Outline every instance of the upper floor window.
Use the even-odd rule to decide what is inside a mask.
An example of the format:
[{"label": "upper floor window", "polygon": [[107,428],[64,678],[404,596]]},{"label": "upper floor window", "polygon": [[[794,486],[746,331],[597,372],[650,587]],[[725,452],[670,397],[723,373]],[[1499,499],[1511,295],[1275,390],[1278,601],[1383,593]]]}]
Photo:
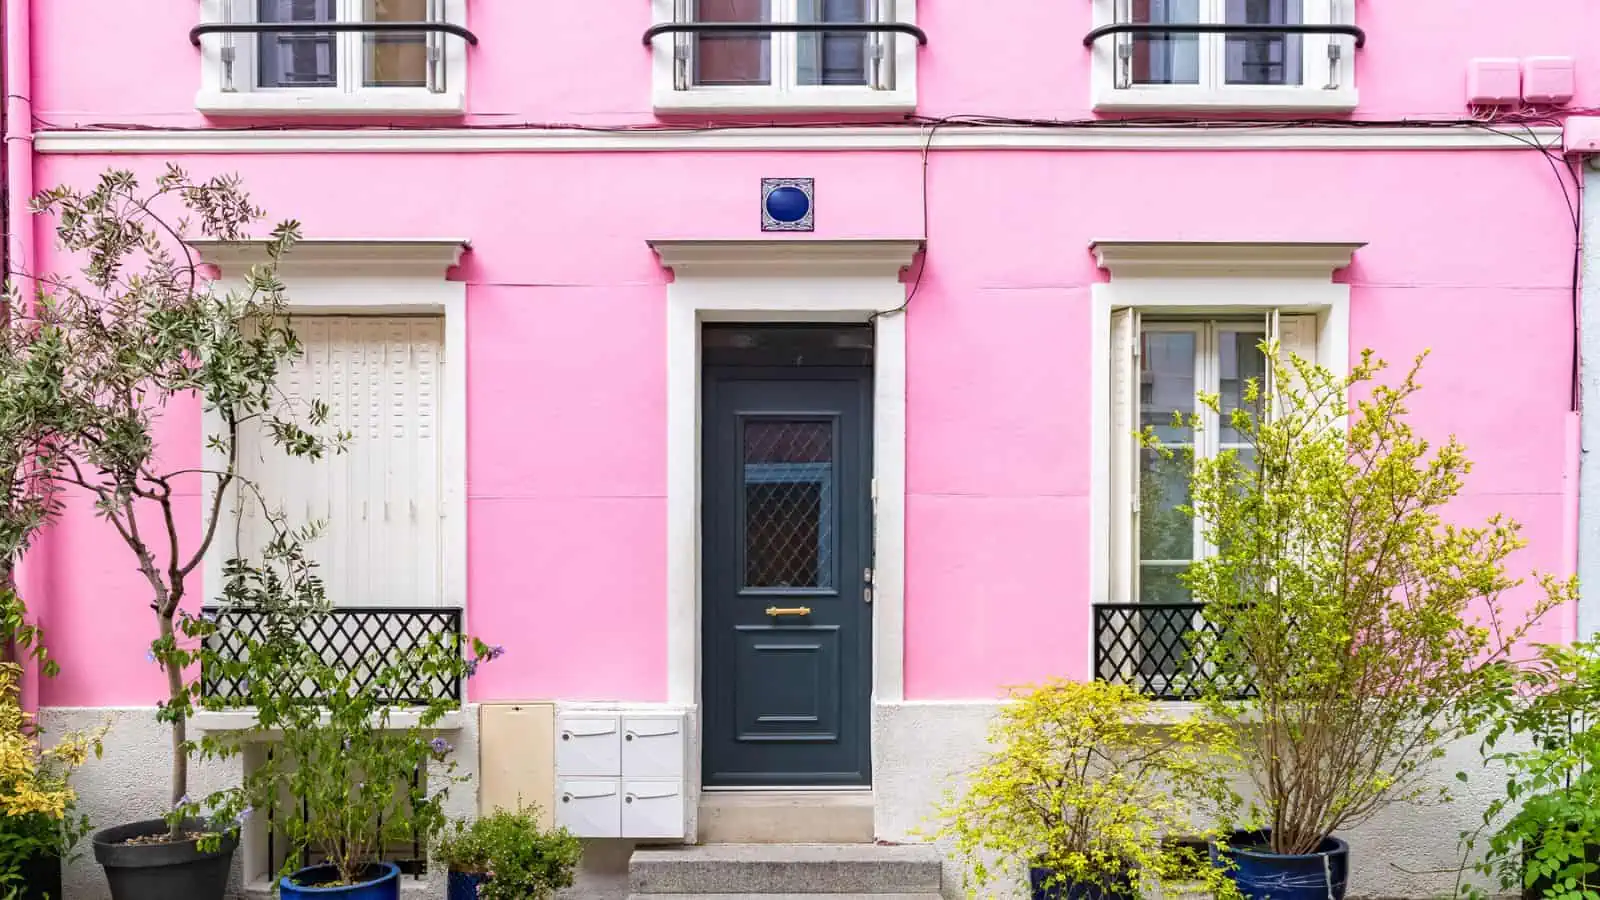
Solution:
[{"label": "upper floor window", "polygon": [[[915,63],[920,33],[914,29],[914,0],[653,0],[656,27],[648,39],[655,57],[653,105],[660,112],[816,111],[834,110],[905,111],[915,107]],[[780,30],[737,31],[725,26],[740,23],[775,24]],[[806,30],[801,26],[833,23],[859,27],[836,31]],[[672,27],[710,25],[706,30]],[[894,26],[872,31],[874,25]]]},{"label": "upper floor window", "polygon": [[[449,114],[462,112],[468,35],[463,33],[465,0],[204,0],[204,30],[219,25],[201,38],[203,81],[197,104],[202,111],[217,114],[350,113]],[[370,31],[345,27],[321,32],[310,27],[320,23],[378,26]],[[456,31],[403,29],[408,24],[456,25]],[[279,31],[266,27],[281,23],[292,27]]]},{"label": "upper floor window", "polygon": [[1353,51],[1363,39],[1353,25],[1353,0],[1095,0],[1095,31],[1088,37],[1094,54],[1094,105],[1097,110],[1152,108],[1237,110],[1266,109],[1344,110],[1355,107]]}]

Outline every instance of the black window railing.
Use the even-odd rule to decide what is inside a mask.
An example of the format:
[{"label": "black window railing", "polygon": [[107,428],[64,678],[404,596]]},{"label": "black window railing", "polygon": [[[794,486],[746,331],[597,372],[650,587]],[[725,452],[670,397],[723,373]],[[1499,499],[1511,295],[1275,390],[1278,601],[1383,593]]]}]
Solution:
[{"label": "black window railing", "polygon": [[[1165,701],[1194,700],[1215,682],[1203,654],[1204,638],[1217,634],[1214,626],[1203,617],[1204,603],[1122,603],[1094,605],[1094,676],[1097,680],[1128,685],[1146,696]],[[1249,696],[1249,687],[1244,686],[1225,692],[1234,697]]]},{"label": "black window railing", "polygon": [[[329,665],[350,665],[357,674],[357,687],[366,688],[369,684],[361,676],[372,669],[371,661],[392,653],[404,653],[440,636],[461,638],[462,612],[459,608],[365,607],[361,608],[334,608],[323,614],[307,617],[301,624],[299,637],[319,652]],[[216,618],[217,630],[208,638],[209,648],[225,659],[241,660],[250,644],[266,637],[267,618],[257,610],[207,606],[204,612]],[[461,702],[462,686],[457,680],[443,676],[433,676],[411,684],[405,693],[380,699],[397,706],[421,706],[438,699]],[[204,666],[202,670],[202,693],[205,698],[246,704],[249,688],[242,680]],[[318,699],[309,684],[303,689],[302,700]]]}]

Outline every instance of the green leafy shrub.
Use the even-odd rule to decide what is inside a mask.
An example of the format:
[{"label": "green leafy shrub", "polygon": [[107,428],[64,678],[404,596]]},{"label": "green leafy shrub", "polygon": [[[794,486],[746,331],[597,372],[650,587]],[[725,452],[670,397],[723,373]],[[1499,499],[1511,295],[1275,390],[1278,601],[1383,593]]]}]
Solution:
[{"label": "green leafy shrub", "polygon": [[[1543,900],[1600,900],[1600,863],[1595,854],[1600,845],[1600,640],[1564,646],[1540,646],[1538,657],[1503,694],[1490,715],[1483,745],[1486,761],[1505,766],[1505,793],[1485,809],[1480,830],[1461,835],[1469,853],[1485,831],[1489,833],[1482,858],[1473,863],[1473,869],[1508,891],[1540,887]],[[1480,899],[1486,895],[1480,886],[1464,884],[1462,893]]]},{"label": "green leafy shrub", "polygon": [[581,857],[581,842],[564,828],[546,830],[541,827],[534,810],[500,811],[469,821],[458,820],[451,823],[438,842],[437,854],[453,871],[487,876],[479,888],[480,900],[543,900],[558,890],[573,885],[575,869]]},{"label": "green leafy shrub", "polygon": [[[289,795],[305,813],[277,820],[289,850],[282,874],[292,874],[300,853],[308,851],[335,867],[339,884],[356,884],[387,847],[399,843],[430,843],[446,823],[443,806],[451,786],[459,782],[451,743],[437,731],[443,717],[461,704],[446,697],[417,698],[418,686],[462,681],[504,650],[454,634],[433,635],[409,647],[378,648],[358,658],[327,659],[315,619],[329,614],[324,586],[298,540],[282,536],[268,548],[260,565],[236,559],[228,563],[225,609],[248,608],[259,621],[261,637],[248,641],[243,653],[220,654],[204,643],[199,653],[205,664],[247,685],[244,696],[230,701],[254,707],[256,726],[248,733],[207,735],[200,744],[205,758],[236,756],[253,736],[265,732],[274,735],[274,753],[246,774],[240,786],[180,804],[174,815],[196,815],[209,808],[214,821],[241,823],[256,809]],[[193,619],[189,628],[203,639],[219,626]],[[397,722],[401,702],[414,719]]]},{"label": "green leafy shrub", "polygon": [[[1444,514],[1472,465],[1454,437],[1436,446],[1413,432],[1406,420],[1425,353],[1395,386],[1375,381],[1384,364],[1367,352],[1345,377],[1296,357],[1283,361],[1274,342],[1261,344],[1270,364],[1268,384],[1249,379],[1239,408],[1224,410],[1217,394],[1199,398],[1246,449],[1197,458],[1191,449],[1180,456],[1192,469],[1188,514],[1200,520],[1206,544],[1217,552],[1193,564],[1182,578],[1216,633],[1194,635],[1197,669],[1205,674],[1203,708],[1228,735],[1255,789],[1242,826],[1271,828],[1271,851],[1286,854],[1312,853],[1336,830],[1361,824],[1387,803],[1436,797],[1428,776],[1446,743],[1465,734],[1478,703],[1495,692],[1512,652],[1540,615],[1577,595],[1575,582],[1543,576],[1526,616],[1513,617],[1504,596],[1522,583],[1507,573],[1507,559],[1525,543],[1515,522],[1496,516],[1479,526],[1451,525]],[[1144,443],[1173,457],[1147,429]],[[1180,424],[1200,428],[1200,416],[1179,417]],[[1247,684],[1254,694],[1240,702],[1236,693]]]},{"label": "green leafy shrub", "polygon": [[[948,794],[938,811],[939,826],[933,837],[950,841],[964,866],[967,891],[974,896],[993,885],[1004,871],[1037,867],[1049,870],[1053,884],[1089,884],[1109,895],[1124,896],[1159,890],[1164,883],[1198,881],[1221,896],[1231,896],[1232,886],[1217,868],[1197,865],[1184,848],[1164,839],[1191,831],[1200,801],[1220,802],[1227,789],[1216,773],[1225,770],[1225,750],[1215,729],[1195,719],[1163,722],[1153,703],[1124,685],[1054,681],[1015,692],[990,728],[990,754],[963,789]],[[998,891],[1009,894],[1009,878]]]}]

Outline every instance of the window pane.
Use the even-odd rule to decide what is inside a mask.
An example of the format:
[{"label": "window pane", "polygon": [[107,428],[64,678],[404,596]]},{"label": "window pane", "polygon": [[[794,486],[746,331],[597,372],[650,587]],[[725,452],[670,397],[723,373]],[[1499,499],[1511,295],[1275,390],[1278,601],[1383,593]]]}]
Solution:
[{"label": "window pane", "polygon": [[1140,426],[1152,426],[1163,442],[1189,442],[1192,438],[1191,429],[1185,425],[1178,428],[1173,425],[1174,410],[1186,414],[1194,412],[1197,386],[1195,382],[1197,336],[1194,332],[1146,330],[1141,334],[1140,377]]},{"label": "window pane", "polygon": [[[428,37],[426,32],[398,32],[364,35],[365,66],[364,85],[380,87],[428,87]],[[367,21],[384,22],[420,22],[429,20],[429,0],[365,0],[364,16]]]},{"label": "window pane", "polygon": [[[694,52],[694,83],[702,86],[770,84],[771,37],[769,33],[697,35]],[[694,20],[698,22],[765,22],[771,20],[770,0],[695,0]]]},{"label": "window pane", "polygon": [[823,588],[832,586],[833,427],[830,422],[765,421],[746,422],[743,439],[745,586],[757,588],[786,587]]},{"label": "window pane", "polygon": [[[798,84],[803,85],[848,85],[863,86],[868,84],[870,38],[864,33],[825,32],[798,35]],[[867,0],[799,0],[799,22],[867,22]]]},{"label": "window pane", "polygon": [[[1253,379],[1259,389],[1264,382],[1265,372],[1265,358],[1258,346],[1265,336],[1263,331],[1244,331],[1222,330],[1219,334],[1219,389],[1221,405],[1220,440],[1224,443],[1238,442],[1243,439],[1230,423],[1232,411],[1242,408],[1248,383]],[[1259,401],[1252,406],[1259,413]]]},{"label": "window pane", "polygon": [[[335,35],[330,32],[304,33],[264,32],[258,36],[258,86],[266,88],[337,87],[337,48]],[[336,0],[257,0],[257,21],[262,22],[330,22],[336,19]]]},{"label": "window pane", "polygon": [[[1134,84],[1199,84],[1199,35],[1132,35],[1133,49],[1131,78]],[[1131,22],[1139,24],[1198,24],[1200,20],[1200,0],[1131,0]]]},{"label": "window pane", "polygon": [[1185,448],[1174,448],[1174,455],[1168,459],[1154,450],[1141,450],[1139,534],[1139,560],[1188,560],[1194,558],[1194,527],[1192,518],[1178,508],[1189,502],[1189,485],[1190,467],[1185,455]]},{"label": "window pane", "polygon": [[[1226,79],[1228,84],[1263,85],[1302,85],[1302,63],[1303,35],[1260,35],[1226,35]],[[1231,24],[1303,24],[1302,0],[1227,0],[1226,23]]]},{"label": "window pane", "polygon": [[1179,581],[1179,576],[1187,570],[1188,565],[1140,565],[1140,590],[1139,603],[1183,603],[1192,601],[1188,588]]}]

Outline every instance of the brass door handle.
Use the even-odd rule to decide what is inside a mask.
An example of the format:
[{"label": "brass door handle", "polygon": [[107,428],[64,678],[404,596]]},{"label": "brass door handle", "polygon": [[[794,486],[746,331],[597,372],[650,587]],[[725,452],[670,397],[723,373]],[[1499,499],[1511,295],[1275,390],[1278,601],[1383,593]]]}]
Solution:
[{"label": "brass door handle", "polygon": [[783,608],[775,607],[768,607],[765,612],[770,617],[797,616],[808,616],[812,612],[811,608],[805,606],[789,608]]}]

